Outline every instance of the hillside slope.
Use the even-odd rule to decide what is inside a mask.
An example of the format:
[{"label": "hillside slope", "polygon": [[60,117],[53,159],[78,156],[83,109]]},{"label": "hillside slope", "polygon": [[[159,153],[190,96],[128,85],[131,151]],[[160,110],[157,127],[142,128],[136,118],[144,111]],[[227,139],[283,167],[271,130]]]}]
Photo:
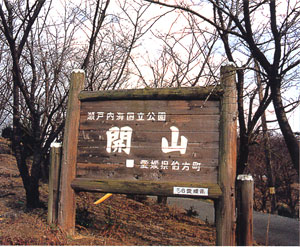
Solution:
[{"label": "hillside slope", "polygon": [[47,223],[47,216],[48,184],[41,184],[40,188],[41,200],[46,207],[27,212],[25,206],[25,194],[14,157],[10,153],[8,143],[5,139],[0,138],[0,245],[215,245],[215,228],[196,218],[189,216],[185,210],[175,207],[161,205],[156,203],[156,200],[148,199],[142,203],[129,199],[124,195],[114,195],[103,203],[95,206],[93,202],[100,198],[104,194],[78,193],[77,200],[76,235],[71,238],[66,236],[59,228],[54,225],[49,226]]}]

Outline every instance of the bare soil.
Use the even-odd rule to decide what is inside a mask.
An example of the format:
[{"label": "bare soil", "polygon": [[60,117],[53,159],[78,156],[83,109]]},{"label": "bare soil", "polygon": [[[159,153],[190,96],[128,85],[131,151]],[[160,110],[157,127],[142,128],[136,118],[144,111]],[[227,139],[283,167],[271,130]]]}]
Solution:
[{"label": "bare soil", "polygon": [[[69,237],[54,224],[49,226],[47,223],[47,214],[48,184],[41,184],[40,189],[40,197],[45,207],[29,211],[26,210],[25,192],[21,180],[14,157],[9,153],[8,142],[1,138],[0,141],[0,175],[0,245],[145,245],[171,245],[175,246],[180,245],[215,245],[215,227],[211,226],[197,218],[190,216],[187,211],[180,208],[159,204],[153,199],[147,199],[146,201],[140,202],[128,198],[124,195],[114,195],[104,202],[98,205],[92,203],[105,194],[80,192],[77,196],[76,231],[75,236]],[[2,150],[6,150],[4,154]]]}]

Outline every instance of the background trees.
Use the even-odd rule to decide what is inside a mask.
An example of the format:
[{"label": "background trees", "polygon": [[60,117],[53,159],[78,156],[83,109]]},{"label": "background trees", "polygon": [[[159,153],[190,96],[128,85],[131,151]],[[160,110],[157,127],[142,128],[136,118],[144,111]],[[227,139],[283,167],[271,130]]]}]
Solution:
[{"label": "background trees", "polygon": [[6,1],[0,4],[0,37],[3,42],[1,43],[0,80],[2,89],[1,93],[2,115],[3,120],[9,112],[13,121],[12,145],[26,193],[27,208],[39,207],[39,192],[38,187],[42,172],[46,170],[50,144],[57,138],[61,139],[64,123],[66,102],[68,93],[68,83],[71,70],[75,68],[83,68],[87,72],[87,90],[103,90],[129,87],[129,61],[133,58],[132,51],[138,46],[136,42],[142,37],[161,16],[160,14],[145,20],[143,16],[150,6],[133,1],[113,1],[107,0],[85,1],[73,3],[68,1],[31,1],[27,0],[13,1]]},{"label": "background trees", "polygon": [[[228,60],[237,64],[240,69],[246,69],[247,67],[254,70],[254,61],[258,62],[259,68],[258,72],[263,79],[264,96],[255,113],[252,115],[253,108],[251,104],[249,108],[247,130],[244,114],[245,90],[245,75],[238,71],[238,81],[237,88],[239,92],[239,113],[240,135],[242,144],[241,149],[246,146],[250,142],[252,133],[259,118],[267,107],[270,100],[272,101],[277,120],[286,143],[295,168],[298,172],[299,168],[299,147],[295,136],[289,124],[286,114],[286,105],[295,105],[299,103],[299,97],[293,102],[284,102],[283,92],[287,88],[295,87],[299,82],[296,76],[298,73],[297,67],[300,63],[299,50],[299,40],[296,38],[300,23],[299,12],[299,2],[291,0],[284,2],[279,2],[274,0],[264,1],[251,1],[247,0],[239,1],[231,0],[233,1],[213,0],[201,1],[196,4],[184,0],[174,4],[170,4],[165,1],[161,1],[145,0],[145,1],[175,9],[192,15],[210,24],[212,28],[217,30],[223,45]],[[239,167],[239,172],[243,171],[247,163],[247,157],[242,158],[240,154]],[[254,100],[254,96],[257,95],[257,89],[253,88],[253,83],[248,83],[251,88],[250,103]],[[212,9],[210,12],[200,10],[208,6]],[[247,150],[241,150],[241,154],[249,152]]]},{"label": "background trees", "polygon": [[[139,87],[174,87],[208,85],[218,84],[219,68],[224,61],[233,62],[237,68],[238,107],[240,136],[240,148],[238,164],[239,174],[247,167],[250,144],[255,143],[261,127],[260,117],[273,104],[277,119],[297,171],[299,167],[299,151],[297,141],[287,121],[286,112],[299,105],[299,94],[289,94],[299,86],[299,17],[300,4],[294,0],[280,2],[273,0],[263,1],[215,0],[187,1],[174,1],[172,5],[169,1],[139,0],[126,0],[56,1],[52,0],[34,1],[25,0],[11,1],[5,0],[0,5],[0,123],[6,123],[9,119],[13,119],[13,145],[19,168],[27,195],[28,208],[38,206],[38,182],[47,160],[50,143],[57,138],[61,138],[64,124],[65,105],[68,92],[68,79],[72,68],[83,68],[86,72],[86,90],[102,90]],[[25,143],[24,137],[29,138],[31,144]],[[32,156],[32,165],[28,165],[29,156]]]},{"label": "background trees", "polygon": [[[263,135],[258,135],[256,144],[250,146],[249,151],[249,164],[245,171],[254,175],[255,182],[254,205],[255,210],[263,212],[273,212],[277,211],[279,215],[298,218],[299,216],[299,181],[297,173],[293,167],[290,157],[286,155],[287,151],[285,142],[281,135],[275,132],[269,132],[269,138],[270,152],[273,171],[272,173],[274,185],[272,187],[276,187],[276,194],[270,193],[269,177],[268,168],[265,159],[264,147],[265,143]],[[273,199],[276,195],[276,204],[274,205]]]},{"label": "background trees", "polygon": [[[9,88],[12,93],[11,105],[11,109],[5,108],[12,112],[13,124],[12,145],[13,149],[26,192],[27,206],[30,208],[39,206],[39,202],[38,183],[41,176],[42,166],[47,159],[47,154],[51,143],[58,135],[62,131],[64,119],[63,108],[66,97],[67,87],[66,66],[62,66],[71,54],[68,48],[72,37],[68,35],[68,27],[62,28],[49,20],[49,13],[51,9],[51,2],[41,1],[32,2],[30,1],[5,1],[0,6],[0,11],[1,23],[0,28],[2,37],[6,51],[3,55],[2,66],[7,66],[7,77],[3,78],[2,84]],[[32,164],[28,165],[27,158],[32,155]]]}]

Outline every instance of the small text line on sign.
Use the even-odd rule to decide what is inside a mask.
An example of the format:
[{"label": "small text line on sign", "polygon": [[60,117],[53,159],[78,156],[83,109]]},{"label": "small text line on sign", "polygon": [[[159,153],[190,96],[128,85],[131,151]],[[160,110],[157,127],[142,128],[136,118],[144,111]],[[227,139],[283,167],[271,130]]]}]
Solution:
[{"label": "small text line on sign", "polygon": [[173,194],[176,195],[186,195],[203,196],[208,196],[208,188],[201,188],[185,187],[173,187]]}]

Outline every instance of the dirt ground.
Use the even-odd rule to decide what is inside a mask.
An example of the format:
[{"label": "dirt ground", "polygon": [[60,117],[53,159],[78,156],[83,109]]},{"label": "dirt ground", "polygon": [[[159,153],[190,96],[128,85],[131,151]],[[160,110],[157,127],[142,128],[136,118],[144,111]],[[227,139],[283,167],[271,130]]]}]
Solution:
[{"label": "dirt ground", "polygon": [[14,157],[9,152],[6,141],[0,138],[0,150],[7,150],[7,154],[0,154],[0,245],[145,245],[182,245],[215,245],[215,228],[212,226],[190,215],[190,211],[188,212],[180,208],[162,205],[158,204],[155,199],[148,199],[142,202],[129,199],[124,195],[114,195],[104,202],[98,205],[92,203],[105,194],[85,193],[78,193],[77,198],[76,227],[76,234],[72,237],[67,236],[55,225],[47,225],[47,216],[48,184],[41,184],[40,188],[41,200],[44,203],[45,207],[28,212],[25,206],[25,194]]}]

